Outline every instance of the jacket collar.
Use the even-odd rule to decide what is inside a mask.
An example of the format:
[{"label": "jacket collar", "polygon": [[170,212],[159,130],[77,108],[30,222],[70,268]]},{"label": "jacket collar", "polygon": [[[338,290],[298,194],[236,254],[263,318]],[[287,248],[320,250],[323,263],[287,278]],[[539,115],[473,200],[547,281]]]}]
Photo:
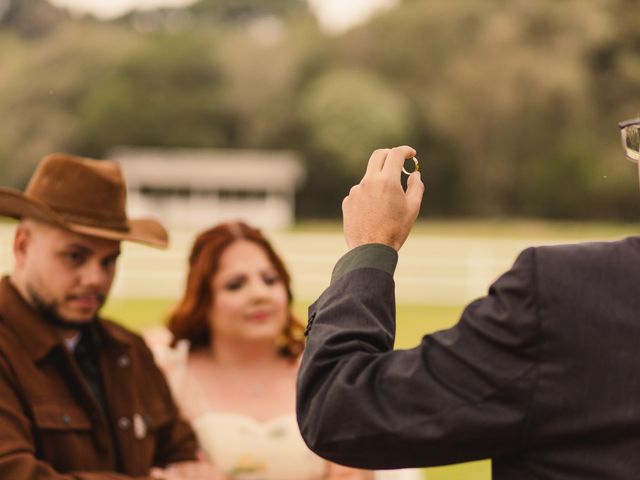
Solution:
[{"label": "jacket collar", "polygon": [[[62,339],[54,327],[39,315],[23,298],[11,283],[9,277],[4,276],[0,281],[0,320],[11,329],[34,361],[39,361],[49,354],[55,348],[64,346]],[[95,330],[103,340],[111,341],[126,346],[130,345],[131,340],[122,329],[99,318]]]}]

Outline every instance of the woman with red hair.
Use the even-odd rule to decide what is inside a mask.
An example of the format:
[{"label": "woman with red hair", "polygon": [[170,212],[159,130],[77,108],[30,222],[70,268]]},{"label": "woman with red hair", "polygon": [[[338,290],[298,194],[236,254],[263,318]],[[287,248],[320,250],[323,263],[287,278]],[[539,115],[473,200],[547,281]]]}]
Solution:
[{"label": "woman with red hair", "polygon": [[295,384],[299,357],[303,349],[303,328],[291,310],[292,298],[289,275],[281,259],[259,230],[238,222],[218,225],[200,234],[195,241],[189,260],[189,270],[185,293],[170,317],[168,326],[176,347],[159,355],[159,362],[165,364],[178,405],[195,430],[204,454],[229,479],[265,480],[372,479],[372,473],[330,464],[308,450],[299,433],[295,418]]}]

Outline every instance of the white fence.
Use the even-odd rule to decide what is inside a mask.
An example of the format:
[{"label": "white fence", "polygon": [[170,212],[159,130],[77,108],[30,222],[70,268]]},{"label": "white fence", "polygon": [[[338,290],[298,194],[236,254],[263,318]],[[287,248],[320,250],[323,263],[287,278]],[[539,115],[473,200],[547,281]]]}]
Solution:
[{"label": "white fence", "polygon": [[[548,239],[513,239],[481,237],[413,235],[402,248],[396,275],[396,288],[398,303],[445,305],[460,305],[484,294],[492,281],[512,264],[519,251],[527,246],[554,243]],[[195,232],[180,230],[171,232],[172,241],[170,249],[164,251],[125,242],[112,295],[116,297],[149,298],[177,298],[183,287],[186,270],[186,260]],[[342,233],[272,232],[268,236],[287,264],[293,277],[293,290],[298,300],[314,300],[328,284],[333,266],[346,249]],[[5,273],[11,270],[11,244],[14,226],[0,223],[0,271]]]}]

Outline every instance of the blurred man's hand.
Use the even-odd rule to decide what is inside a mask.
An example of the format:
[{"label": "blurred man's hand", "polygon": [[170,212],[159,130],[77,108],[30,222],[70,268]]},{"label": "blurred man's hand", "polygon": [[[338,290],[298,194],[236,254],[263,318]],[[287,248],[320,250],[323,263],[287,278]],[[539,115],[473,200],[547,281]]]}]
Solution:
[{"label": "blurred man's hand", "polygon": [[424,188],[419,172],[414,172],[409,176],[406,193],[402,187],[400,181],[404,161],[417,153],[413,148],[406,146],[375,150],[369,160],[366,172],[360,184],[354,186],[342,203],[344,234],[349,250],[365,243],[381,243],[399,250],[405,241],[418,215]]}]

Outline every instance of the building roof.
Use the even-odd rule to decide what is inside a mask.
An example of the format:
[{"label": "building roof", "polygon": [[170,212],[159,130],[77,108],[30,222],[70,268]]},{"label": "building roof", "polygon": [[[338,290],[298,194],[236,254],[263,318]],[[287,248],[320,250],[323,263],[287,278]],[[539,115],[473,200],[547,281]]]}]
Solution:
[{"label": "building roof", "polygon": [[119,147],[110,152],[109,158],[121,164],[129,189],[136,189],[140,187],[173,188],[183,188],[203,190],[230,189],[239,189],[293,191],[304,182],[305,170],[299,156],[293,151],[212,149],[172,149]]}]

